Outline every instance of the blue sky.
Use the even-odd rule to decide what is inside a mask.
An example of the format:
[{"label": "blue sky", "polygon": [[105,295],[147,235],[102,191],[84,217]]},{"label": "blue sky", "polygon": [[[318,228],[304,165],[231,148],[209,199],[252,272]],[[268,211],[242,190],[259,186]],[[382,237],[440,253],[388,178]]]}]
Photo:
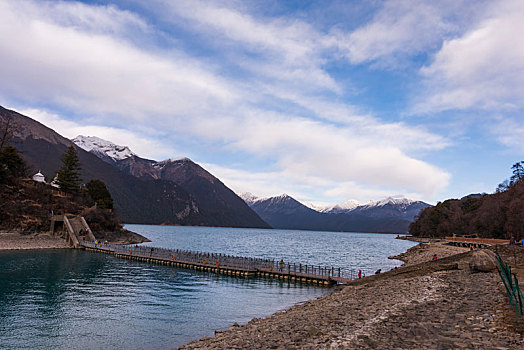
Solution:
[{"label": "blue sky", "polygon": [[499,182],[509,177],[511,164],[524,159],[523,121],[524,71],[524,2],[516,0],[498,1],[233,1],[155,0],[147,1],[1,1],[0,5],[0,104],[33,117],[71,139],[79,134],[100,137],[128,147],[141,156],[158,160],[186,155],[205,167],[235,191],[267,196],[287,193],[305,202],[337,203],[352,199],[362,202],[398,195],[432,202],[476,192],[493,192]]}]

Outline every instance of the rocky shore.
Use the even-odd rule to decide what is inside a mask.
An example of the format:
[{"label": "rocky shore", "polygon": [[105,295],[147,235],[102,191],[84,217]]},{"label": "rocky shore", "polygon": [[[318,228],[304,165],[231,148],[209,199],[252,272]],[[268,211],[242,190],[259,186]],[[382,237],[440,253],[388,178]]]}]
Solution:
[{"label": "rocky shore", "polygon": [[[16,250],[39,249],[72,248],[63,238],[51,235],[48,233],[22,233],[10,231],[0,231],[0,250]],[[109,232],[97,233],[97,238],[101,241],[105,241],[116,244],[137,244],[151,241],[143,236],[128,230],[121,230],[116,232]]]},{"label": "rocky shore", "polygon": [[38,249],[68,248],[70,247],[65,240],[45,233],[22,234],[17,232],[0,232],[0,250],[15,250]]},{"label": "rocky shore", "polygon": [[398,255],[389,257],[389,259],[394,259],[403,261],[407,266],[424,262],[431,261],[435,254],[438,259],[469,251],[469,248],[460,247],[445,245],[443,240],[438,239],[418,238],[416,239],[409,239],[415,241],[420,242],[419,244]]},{"label": "rocky shore", "polygon": [[[410,264],[395,270],[357,280],[348,286],[339,288],[331,295],[301,304],[263,319],[254,319],[244,325],[235,325],[224,331],[216,331],[215,337],[201,339],[180,347],[184,349],[459,349],[524,349],[524,338],[512,328],[511,314],[500,278],[496,272],[474,272],[470,267],[478,256],[487,254],[468,251],[446,257],[442,251],[434,253],[431,245],[427,248],[410,250],[403,257]],[[443,255],[436,261],[427,261],[416,264],[412,256],[431,258],[436,253]]]}]

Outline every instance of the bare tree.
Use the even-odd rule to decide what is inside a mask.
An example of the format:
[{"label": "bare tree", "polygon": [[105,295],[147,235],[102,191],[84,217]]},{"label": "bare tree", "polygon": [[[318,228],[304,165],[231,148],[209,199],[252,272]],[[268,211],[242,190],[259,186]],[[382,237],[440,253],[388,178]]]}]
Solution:
[{"label": "bare tree", "polygon": [[0,151],[6,146],[13,137],[15,128],[16,126],[13,117],[10,115],[3,115],[1,116],[0,117]]}]

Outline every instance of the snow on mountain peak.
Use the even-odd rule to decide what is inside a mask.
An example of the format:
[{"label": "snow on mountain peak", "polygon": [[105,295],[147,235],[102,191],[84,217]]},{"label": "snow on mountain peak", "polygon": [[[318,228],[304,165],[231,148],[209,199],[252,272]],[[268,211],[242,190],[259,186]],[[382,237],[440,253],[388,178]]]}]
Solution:
[{"label": "snow on mountain peak", "polygon": [[87,136],[79,135],[72,140],[77,146],[89,152],[96,153],[100,153],[105,155],[115,160],[120,160],[136,156],[127,146],[123,146],[117,145],[109,141],[93,136]]},{"label": "snow on mountain peak", "polygon": [[323,213],[335,213],[352,211],[354,209],[360,206],[359,202],[354,200],[349,200],[343,203],[335,204],[324,204],[306,203],[305,205],[310,208],[316,211]]},{"label": "snow on mountain peak", "polygon": [[415,202],[415,201],[408,199],[404,197],[392,197],[390,196],[378,201],[370,201],[365,205],[368,207],[378,207],[383,206],[389,204],[403,206],[408,206],[413,203]]},{"label": "snow on mountain peak", "polygon": [[249,205],[250,205],[260,200],[261,198],[256,196],[253,194],[249,192],[244,192],[237,195],[242,199]]},{"label": "snow on mountain peak", "polygon": [[186,157],[179,157],[177,158],[172,158],[158,162],[158,164],[168,163],[177,162],[190,161],[192,160]]},{"label": "snow on mountain peak", "polygon": [[338,204],[336,204],[333,208],[339,209],[342,210],[351,210],[356,208],[360,205],[358,201],[352,200],[348,200],[348,201]]}]

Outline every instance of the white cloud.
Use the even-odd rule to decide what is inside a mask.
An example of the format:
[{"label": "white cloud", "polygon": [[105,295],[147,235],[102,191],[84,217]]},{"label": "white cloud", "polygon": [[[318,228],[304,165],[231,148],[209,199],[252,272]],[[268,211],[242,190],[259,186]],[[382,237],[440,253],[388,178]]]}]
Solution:
[{"label": "white cloud", "polygon": [[[216,164],[206,163],[201,165],[220,179],[237,193],[249,192],[259,197],[265,198],[280,195],[285,193],[289,195],[303,203],[311,203],[321,206],[326,206],[344,202],[350,199],[364,203],[370,200],[378,200],[394,194],[394,189],[385,187],[369,187],[352,181],[342,182],[335,181],[321,177],[307,176],[294,176],[284,171],[249,171],[221,166]],[[424,194],[413,192],[404,192],[403,195],[411,199],[418,199],[423,198]]]},{"label": "white cloud", "polygon": [[485,109],[489,110],[498,109],[512,109],[524,107],[524,48],[524,42],[520,39],[524,34],[524,3],[519,0],[496,1],[486,9],[485,18],[475,27],[458,38],[446,41],[432,63],[420,71],[426,79],[427,92],[420,96],[414,108],[414,113],[432,113],[446,110]]},{"label": "white cloud", "polygon": [[[0,92],[30,96],[35,100],[43,100],[74,109],[86,109],[94,113],[121,115],[142,119],[154,113],[182,114],[195,109],[203,113],[213,109],[208,107],[213,104],[232,103],[235,99],[235,93],[223,80],[184,55],[151,54],[136,47],[116,36],[111,36],[113,31],[104,35],[90,33],[91,25],[86,29],[79,23],[75,26],[64,26],[52,20],[53,16],[47,17],[45,8],[21,14],[14,2],[1,2],[0,7],[0,72],[3,82]],[[116,11],[111,8],[101,7],[97,10],[103,17]],[[26,2],[34,7],[38,8],[39,4]],[[81,5],[80,11],[87,7]]]},{"label": "white cloud", "polygon": [[505,117],[500,117],[500,116],[490,123],[490,127],[491,131],[495,134],[499,142],[503,144],[512,149],[516,150],[519,154],[524,155],[524,125],[522,120],[517,120],[514,118]]},{"label": "white cloud", "polygon": [[347,57],[354,64],[378,61],[382,64],[388,65],[401,63],[402,58],[435,49],[440,45],[442,38],[456,31],[458,27],[446,18],[451,14],[455,15],[455,20],[462,6],[462,1],[441,1],[393,0],[386,1],[368,24],[358,28],[350,33],[336,32],[336,45]]},{"label": "white cloud", "polygon": [[[18,2],[0,2],[0,74],[3,78],[0,95],[18,99],[20,105],[46,105],[89,119],[87,126],[27,109],[28,116],[36,115],[58,131],[69,137],[79,134],[95,135],[130,147],[139,155],[154,158],[165,155],[166,146],[143,132],[147,128],[163,133],[184,134],[227,154],[243,153],[273,164],[264,172],[252,174],[249,170],[242,174],[248,181],[224,172],[235,190],[240,191],[249,183],[265,185],[270,196],[279,192],[297,193],[297,198],[304,198],[313,191],[329,195],[338,190],[345,196],[335,201],[356,197],[345,191],[352,182],[362,187],[360,192],[388,194],[403,192],[430,196],[446,187],[450,177],[448,173],[412,156],[420,150],[431,151],[445,148],[449,141],[421,127],[413,127],[401,122],[387,123],[374,116],[358,113],[358,109],[341,102],[332,102],[325,96],[342,93],[339,84],[322,66],[333,45],[328,39],[306,23],[281,19],[265,22],[235,9],[212,6],[206,3],[170,2],[178,15],[203,27],[201,34],[220,39],[220,44],[237,53],[230,61],[206,64],[206,59],[190,56],[177,47],[163,50],[139,47],[129,34],[142,31],[154,32],[139,16],[111,7],[56,3],[24,2],[22,14]],[[255,62],[247,62],[245,68],[252,73],[228,76],[220,72],[253,53],[260,56],[262,69],[258,70]],[[129,125],[124,130],[114,125]],[[113,15],[117,21],[107,23]]]},{"label": "white cloud", "polygon": [[339,127],[301,118],[268,114],[263,112],[250,115],[246,112],[242,120],[232,118],[208,121],[203,125],[197,125],[195,132],[207,138],[216,136],[225,139],[234,150],[242,150],[277,160],[277,167],[287,174],[297,177],[314,176],[342,182],[353,179],[362,184],[377,186],[386,183],[392,186],[409,188],[427,195],[432,195],[446,186],[451,175],[426,163],[409,157],[393,144],[387,144],[379,130],[375,136],[371,130],[354,129],[349,127]]}]

